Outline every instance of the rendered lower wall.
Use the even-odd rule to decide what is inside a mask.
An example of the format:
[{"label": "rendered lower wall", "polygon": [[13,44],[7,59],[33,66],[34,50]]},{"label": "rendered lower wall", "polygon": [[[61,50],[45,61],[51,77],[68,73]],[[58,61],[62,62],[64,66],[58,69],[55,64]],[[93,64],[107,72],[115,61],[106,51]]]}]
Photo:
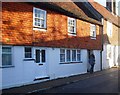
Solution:
[{"label": "rendered lower wall", "polygon": [[110,45],[111,47],[111,52],[110,50],[111,54],[111,57],[109,58],[107,58],[107,45],[104,45],[104,50],[102,54],[102,60],[103,58],[102,63],[102,68],[105,69],[110,68],[114,66],[118,66],[118,46],[114,46]]},{"label": "rendered lower wall", "polygon": [[[12,52],[12,61],[14,65],[14,67],[5,68],[0,68],[0,70],[2,69],[2,85],[3,89],[6,88],[8,88],[18,86],[34,83],[38,82],[42,82],[44,80],[38,81],[34,81],[34,80],[36,76],[36,70],[37,66],[35,62],[33,61],[25,61],[24,58],[24,47],[22,46],[13,46],[12,49],[13,49]],[[89,64],[88,61],[88,55],[87,50],[83,49],[81,49],[81,57],[82,63],[64,64],[60,64],[60,58],[59,60],[60,52],[60,48],[45,48],[46,50],[46,57],[47,71],[47,75],[50,76],[50,79],[54,79],[62,77],[66,77],[79,74],[87,73],[87,65]],[[97,50],[92,51],[94,52],[96,60],[95,69],[95,71],[99,71],[100,69],[100,52],[101,51]],[[34,57],[34,53],[33,51],[33,55]],[[42,72],[41,70],[40,72]],[[33,48],[34,50],[34,47]]]}]

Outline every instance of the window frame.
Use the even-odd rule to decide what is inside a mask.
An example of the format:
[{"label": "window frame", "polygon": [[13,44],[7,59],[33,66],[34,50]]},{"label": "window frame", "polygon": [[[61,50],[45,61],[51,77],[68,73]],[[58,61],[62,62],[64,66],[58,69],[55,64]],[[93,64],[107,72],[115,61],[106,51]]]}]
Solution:
[{"label": "window frame", "polygon": [[[3,47],[6,47],[11,48],[11,65],[5,65],[1,64],[1,66],[0,67],[5,68],[14,67],[13,60],[13,50],[12,46],[2,46],[2,56],[3,56]],[[0,61],[2,62],[2,60]],[[2,58],[3,58],[3,57],[2,57]]]},{"label": "window frame", "polygon": [[[24,47],[24,59],[33,59],[33,48],[31,47]],[[25,55],[25,48],[31,48],[31,57],[30,58],[26,58]]]},{"label": "window frame", "polygon": [[[65,51],[64,56],[65,56],[65,61],[64,62],[61,62],[61,60],[60,61],[61,64],[64,64],[64,63],[82,63],[82,60],[81,60],[81,49],[60,49],[60,50],[64,50]],[[67,60],[67,51],[70,50],[70,61]],[[75,55],[76,57],[75,57],[75,60],[73,60],[72,55],[74,50],[76,53]],[[80,61],[77,60],[78,59],[78,54],[80,54]],[[78,53],[77,51],[80,50],[80,53]],[[61,52],[60,52],[61,55]],[[62,59],[60,58],[60,59]],[[61,56],[60,56],[61,57]]]},{"label": "window frame", "polygon": [[[47,27],[47,11],[39,8],[33,7],[33,30],[41,30],[46,31]],[[44,22],[44,27],[41,27],[41,25],[39,26],[35,25],[35,18],[39,19],[40,20],[42,19],[39,17],[35,17],[35,10],[38,10],[44,12],[44,20],[43,18]]]},{"label": "window frame", "polygon": [[[67,23],[68,27],[67,25],[68,31],[68,35],[71,35],[76,36],[77,34],[77,33],[76,29],[77,31],[76,26],[77,20],[74,18],[68,17],[68,22]],[[69,23],[71,19],[72,20],[74,21],[74,25],[70,25]],[[69,29],[69,27],[74,27],[74,33],[72,30],[72,33]]]},{"label": "window frame", "polygon": [[[96,30],[97,28],[95,24],[90,24],[90,38],[95,40],[97,35],[96,31],[97,32]],[[94,31],[93,29],[94,26]]]},{"label": "window frame", "polygon": [[[62,63],[66,62],[66,53],[65,49],[60,49],[60,62]],[[61,55],[64,55],[64,61],[61,61]],[[64,50],[64,53],[61,53],[61,50]]]}]

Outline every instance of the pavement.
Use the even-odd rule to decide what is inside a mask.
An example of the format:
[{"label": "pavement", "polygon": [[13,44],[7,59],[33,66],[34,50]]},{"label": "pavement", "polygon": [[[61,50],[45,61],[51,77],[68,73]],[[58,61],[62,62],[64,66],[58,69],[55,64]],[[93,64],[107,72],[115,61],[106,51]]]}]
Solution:
[{"label": "pavement", "polygon": [[110,73],[119,69],[120,68],[113,67],[115,68],[112,68],[100,71],[95,72],[92,74],[89,73],[81,74],[73,76],[62,78],[51,80],[49,80],[47,81],[34,84],[26,85],[18,87],[10,88],[11,89],[6,89],[2,90],[2,94],[14,93],[23,94],[29,94],[31,93],[43,91],[51,88],[54,88],[69,84],[82,80],[93,77],[101,75],[108,73]]}]

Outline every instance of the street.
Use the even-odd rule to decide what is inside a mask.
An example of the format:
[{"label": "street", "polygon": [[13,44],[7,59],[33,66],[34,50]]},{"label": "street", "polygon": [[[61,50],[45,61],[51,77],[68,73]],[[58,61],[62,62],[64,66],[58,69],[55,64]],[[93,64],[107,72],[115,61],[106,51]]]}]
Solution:
[{"label": "street", "polygon": [[119,78],[118,78],[120,73],[120,69],[118,73],[118,70],[116,70],[116,71],[115,71],[108,73],[103,74],[95,75],[89,78],[87,78],[83,80],[81,80],[77,82],[62,86],[54,88],[39,92],[37,93],[117,93],[119,92],[118,85]]}]

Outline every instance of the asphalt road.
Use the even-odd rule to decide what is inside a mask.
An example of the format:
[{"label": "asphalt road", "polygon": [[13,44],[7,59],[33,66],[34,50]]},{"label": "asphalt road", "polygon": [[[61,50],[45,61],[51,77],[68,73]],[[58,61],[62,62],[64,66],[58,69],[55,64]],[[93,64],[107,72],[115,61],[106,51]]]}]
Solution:
[{"label": "asphalt road", "polygon": [[120,90],[118,89],[120,85],[119,82],[120,84],[119,80],[120,81],[119,79],[120,75],[119,76],[120,72],[120,71],[118,72],[119,71],[115,71],[110,73],[104,74],[102,74],[88,78],[87,78],[83,80],[81,80],[77,82],[66,85],[60,87],[54,88],[40,92],[38,93],[118,93]]}]

